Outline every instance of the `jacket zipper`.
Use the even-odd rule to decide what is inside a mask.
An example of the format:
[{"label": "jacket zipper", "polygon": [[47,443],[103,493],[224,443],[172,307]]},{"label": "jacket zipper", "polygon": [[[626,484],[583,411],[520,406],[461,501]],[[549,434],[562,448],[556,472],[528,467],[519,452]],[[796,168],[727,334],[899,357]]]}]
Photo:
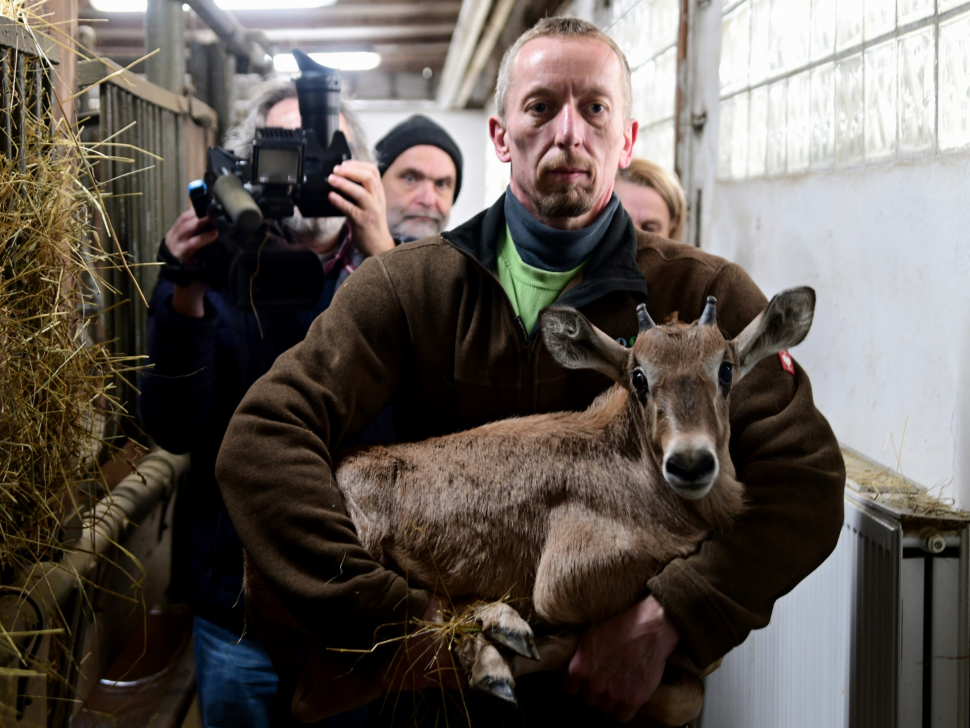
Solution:
[{"label": "jacket zipper", "polygon": [[515,330],[519,333],[524,349],[523,354],[527,353],[525,350],[529,348],[529,335],[525,327],[523,320],[516,314],[515,309],[509,296],[502,285],[497,275],[486,267],[484,264],[473,255],[450,241],[442,235],[441,238],[464,256],[468,258],[494,282],[500,291],[506,307],[513,321]]},{"label": "jacket zipper", "polygon": [[529,347],[529,334],[520,315],[515,317],[515,322],[519,332],[522,337],[523,346],[527,348]]},{"label": "jacket zipper", "polygon": [[[490,270],[479,260],[474,256],[441,236],[443,240],[469,259],[492,280],[499,290],[512,320],[514,329],[519,335],[521,344],[520,351],[520,366],[516,408],[520,413],[525,413],[527,409],[523,406],[528,399],[530,401],[529,407],[534,410],[530,400],[535,400],[535,392],[536,386],[534,381],[525,382],[527,378],[534,378],[534,372],[526,365],[529,361],[533,342],[530,342],[530,338],[521,316],[517,315],[511,299],[501,283],[497,275]],[[527,396],[524,390],[527,386],[531,396]]]}]

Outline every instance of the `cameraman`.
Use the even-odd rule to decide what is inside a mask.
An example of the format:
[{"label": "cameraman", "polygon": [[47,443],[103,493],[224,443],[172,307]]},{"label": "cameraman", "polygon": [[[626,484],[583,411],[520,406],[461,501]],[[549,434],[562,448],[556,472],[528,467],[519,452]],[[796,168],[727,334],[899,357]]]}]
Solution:
[{"label": "cameraman", "polygon": [[[236,726],[269,727],[278,678],[261,643],[246,633],[242,592],[243,557],[241,544],[228,516],[214,478],[214,463],[231,415],[252,383],[268,370],[278,356],[303,339],[313,318],[328,306],[335,290],[366,256],[394,247],[385,219],[383,191],[376,166],[370,162],[365,139],[353,112],[341,103],[340,128],[347,135],[355,159],[341,165],[338,174],[356,183],[353,212],[345,218],[287,218],[277,231],[287,244],[311,249],[320,256],[327,284],[313,310],[254,313],[237,308],[226,292],[213,290],[200,280],[182,286],[160,279],[153,293],[149,314],[148,351],[151,368],[142,375],[139,412],[148,432],[160,446],[177,453],[191,452],[191,469],[177,499],[173,543],[173,589],[193,608],[195,658],[202,722],[208,727]],[[299,128],[301,123],[294,82],[276,80],[262,86],[255,97],[247,120],[227,134],[226,146],[240,156],[249,156],[256,128],[267,126]],[[198,219],[191,209],[181,215],[166,235],[163,245],[179,261],[191,266],[195,252],[217,240],[209,219]],[[388,411],[373,424],[361,444],[394,439]],[[361,725],[362,714],[335,717],[331,726]]]}]

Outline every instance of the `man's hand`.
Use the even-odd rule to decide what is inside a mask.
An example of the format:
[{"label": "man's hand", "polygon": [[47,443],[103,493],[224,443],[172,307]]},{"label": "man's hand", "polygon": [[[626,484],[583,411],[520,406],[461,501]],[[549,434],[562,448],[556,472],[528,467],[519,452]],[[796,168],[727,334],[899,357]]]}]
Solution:
[{"label": "man's hand", "polygon": [[599,706],[606,714],[615,715],[620,722],[630,721],[653,694],[660,682],[667,659],[679,641],[679,633],[665,615],[663,607],[652,595],[610,620],[588,631],[582,639],[570,663],[566,680],[566,690],[572,694],[582,693],[584,701],[591,706]]},{"label": "man's hand", "polygon": [[[442,686],[457,689],[462,686],[448,646],[431,634],[423,634],[408,637],[403,641],[382,678],[382,688],[389,691],[416,690]],[[442,605],[436,596],[432,596],[422,620],[426,622],[441,622]]]},{"label": "man's hand", "polygon": [[[191,265],[196,251],[214,242],[218,237],[218,230],[208,229],[212,222],[207,218],[198,218],[193,208],[182,213],[171,228],[166,232],[164,243],[172,255],[184,264]],[[173,297],[173,308],[177,313],[196,318],[202,318],[204,314],[204,294],[207,287],[203,281],[193,281],[188,287],[175,285]]]},{"label": "man's hand", "polygon": [[193,208],[182,213],[165,235],[165,244],[173,256],[185,264],[191,265],[196,251],[214,242],[218,236],[218,231],[210,228],[212,221],[208,218],[198,218]]},{"label": "man's hand", "polygon": [[351,227],[353,243],[365,256],[372,256],[393,248],[394,244],[386,221],[386,201],[382,181],[376,165],[358,160],[350,160],[335,167],[328,180],[333,188],[343,193],[349,200],[335,192],[329,192],[329,200],[346,218]]}]

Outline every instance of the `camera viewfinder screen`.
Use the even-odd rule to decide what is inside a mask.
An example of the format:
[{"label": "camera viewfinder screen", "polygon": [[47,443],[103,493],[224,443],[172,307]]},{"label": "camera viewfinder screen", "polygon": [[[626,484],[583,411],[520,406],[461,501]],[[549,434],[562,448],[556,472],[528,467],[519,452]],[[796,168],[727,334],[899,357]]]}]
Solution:
[{"label": "camera viewfinder screen", "polygon": [[259,149],[258,164],[258,183],[263,184],[298,184],[299,160],[299,151],[291,149],[264,149]]}]

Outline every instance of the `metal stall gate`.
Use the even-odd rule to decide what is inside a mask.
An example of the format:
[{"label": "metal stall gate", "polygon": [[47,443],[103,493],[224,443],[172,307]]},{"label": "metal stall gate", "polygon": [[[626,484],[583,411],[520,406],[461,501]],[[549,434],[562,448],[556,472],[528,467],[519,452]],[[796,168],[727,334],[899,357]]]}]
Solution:
[{"label": "metal stall gate", "polygon": [[31,145],[37,142],[28,137],[26,118],[28,113],[39,119],[44,119],[50,129],[54,123],[51,66],[59,61],[59,52],[54,44],[40,37],[35,38],[19,24],[12,20],[0,17],[0,115],[0,152],[10,159],[18,159],[20,171],[25,171]]},{"label": "metal stall gate", "polygon": [[[150,606],[160,601],[168,579],[173,494],[180,475],[186,470],[189,458],[156,451],[141,462],[139,472],[124,479],[89,508],[63,521],[57,556],[32,564],[21,572],[3,572],[0,593],[0,725],[67,728],[79,706],[145,621],[138,607],[142,599]],[[214,129],[214,115],[205,107],[175,98],[167,99],[169,106],[137,99],[144,86],[118,78],[125,91],[106,89],[109,109],[128,104],[132,120],[153,119],[158,140],[170,126],[175,176],[160,166],[133,184],[115,180],[105,187],[115,194],[126,194],[153,185],[149,203],[140,207],[141,218],[135,224],[123,202],[133,197],[110,197],[112,222],[125,234],[117,240],[133,262],[145,260],[143,236],[164,229],[165,202],[177,212],[180,201],[178,190],[194,168],[181,160],[203,159],[204,148],[212,134],[190,121],[193,116],[207,121]],[[0,152],[16,163],[29,179],[40,151],[48,150],[55,128],[55,103],[50,66],[58,62],[57,46],[14,21],[0,17]],[[143,305],[128,321],[129,332],[115,325],[111,335],[119,339],[119,349],[136,353],[133,322],[146,318]],[[134,134],[134,127],[122,139],[152,151],[157,146],[152,136]],[[113,273],[113,284],[121,290],[121,298],[133,298],[124,276]],[[150,286],[150,271],[134,268],[143,286]],[[38,135],[36,119],[52,133]],[[121,123],[114,112],[101,123]],[[110,126],[102,126],[102,139],[114,133]],[[166,109],[168,120],[154,109]],[[147,578],[137,579],[143,568]],[[107,176],[122,172],[105,170]]]},{"label": "metal stall gate", "polygon": [[[107,157],[101,161],[99,173],[106,212],[114,232],[113,240],[105,234],[101,244],[108,250],[123,253],[131,271],[116,268],[106,272],[106,282],[115,292],[106,291],[104,328],[117,353],[135,357],[146,352],[147,310],[131,278],[147,299],[157,279],[157,267],[153,265],[160,242],[180,213],[188,207],[187,182],[203,176],[206,148],[216,143],[217,115],[211,108],[194,98],[180,96],[147,81],[105,60],[91,60],[78,64],[78,86],[83,88],[99,84],[97,111],[100,142],[132,146],[102,147]],[[134,413],[134,389],[119,382],[118,395],[129,414]],[[127,373],[128,384],[134,385],[135,374]]]}]

